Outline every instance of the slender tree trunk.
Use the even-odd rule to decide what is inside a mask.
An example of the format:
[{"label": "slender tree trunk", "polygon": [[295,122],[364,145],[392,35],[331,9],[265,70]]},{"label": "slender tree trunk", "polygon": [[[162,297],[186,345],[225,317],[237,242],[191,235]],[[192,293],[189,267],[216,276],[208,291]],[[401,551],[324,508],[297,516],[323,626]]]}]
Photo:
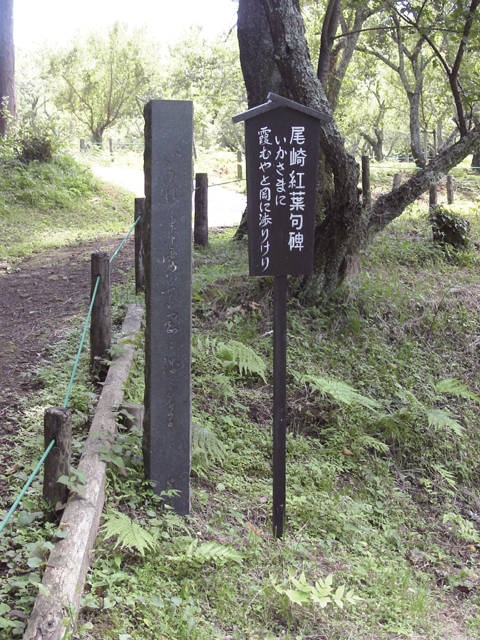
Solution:
[{"label": "slender tree trunk", "polygon": [[426,163],[426,157],[424,148],[422,144],[420,129],[420,90],[416,90],[413,92],[407,92],[409,103],[410,114],[409,123],[410,129],[411,151],[415,164],[419,167],[425,167]]},{"label": "slender tree trunk", "polygon": [[480,173],[480,149],[475,149],[473,153],[471,165],[471,168],[478,173]]},{"label": "slender tree trunk", "polygon": [[3,136],[6,134],[10,120],[16,118],[15,77],[15,63],[13,33],[13,0],[0,0],[0,108],[0,135]]}]

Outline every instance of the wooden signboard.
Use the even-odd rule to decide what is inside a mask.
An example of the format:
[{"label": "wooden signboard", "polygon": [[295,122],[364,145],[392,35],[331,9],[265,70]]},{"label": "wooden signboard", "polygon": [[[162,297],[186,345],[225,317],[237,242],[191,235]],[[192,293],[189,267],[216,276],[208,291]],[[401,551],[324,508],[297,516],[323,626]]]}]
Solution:
[{"label": "wooden signboard", "polygon": [[233,118],[234,123],[244,121],[247,177],[247,199],[249,258],[249,268],[251,276],[274,276],[273,307],[273,455],[272,464],[273,486],[273,505],[272,522],[274,535],[278,538],[283,536],[286,508],[286,361],[287,339],[286,307],[287,303],[288,275],[310,275],[313,269],[315,220],[320,128],[321,122],[330,120],[328,116],[270,92],[267,102]]},{"label": "wooden signboard", "polygon": [[233,118],[234,122],[245,121],[245,142],[246,152],[249,259],[250,275],[260,276],[277,275],[310,275],[313,267],[315,204],[320,127],[321,121],[329,119],[321,113],[270,92],[268,102]]}]

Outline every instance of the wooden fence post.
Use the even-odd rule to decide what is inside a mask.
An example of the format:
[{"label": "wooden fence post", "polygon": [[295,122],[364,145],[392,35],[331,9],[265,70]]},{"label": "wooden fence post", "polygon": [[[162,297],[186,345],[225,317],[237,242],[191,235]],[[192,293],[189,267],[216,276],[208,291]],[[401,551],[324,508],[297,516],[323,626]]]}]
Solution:
[{"label": "wooden fence post", "polygon": [[239,149],[237,152],[237,179],[242,180],[243,178],[243,170],[242,157],[242,153]]},{"label": "wooden fence post", "polygon": [[194,201],[195,205],[194,220],[194,243],[196,246],[205,247],[208,243],[208,173],[197,173],[195,176],[195,194]]},{"label": "wooden fence post", "polygon": [[398,188],[401,184],[401,174],[397,173],[393,175],[393,189],[394,189]]},{"label": "wooden fence post", "polygon": [[108,253],[102,252],[98,252],[91,255],[91,293],[92,297],[96,288],[96,294],[92,309],[90,333],[90,363],[92,371],[96,374],[100,373],[104,366],[104,362],[111,347],[111,301],[110,278],[110,265]]},{"label": "wooden fence post", "polygon": [[371,206],[371,197],[370,174],[370,158],[363,154],[361,159],[362,165],[362,183],[363,205],[369,209]]},{"label": "wooden fence post", "polygon": [[139,198],[135,198],[134,221],[137,223],[135,227],[135,273],[136,295],[145,290],[144,263],[143,226],[145,210],[145,198]]},{"label": "wooden fence post", "polygon": [[436,206],[438,202],[437,195],[437,184],[435,183],[436,184],[431,184],[429,190],[429,206],[432,207]]},{"label": "wooden fence post", "polygon": [[70,411],[66,408],[52,407],[46,409],[44,415],[44,436],[45,450],[54,439],[55,443],[45,460],[44,467],[43,497],[46,503],[49,513],[61,510],[68,500],[68,486],[58,483],[58,479],[63,475],[68,477],[70,473],[70,463],[72,443],[72,427]]},{"label": "wooden fence post", "polygon": [[453,204],[454,200],[454,189],[453,176],[449,174],[448,174],[446,178],[447,198],[448,205],[449,204]]}]

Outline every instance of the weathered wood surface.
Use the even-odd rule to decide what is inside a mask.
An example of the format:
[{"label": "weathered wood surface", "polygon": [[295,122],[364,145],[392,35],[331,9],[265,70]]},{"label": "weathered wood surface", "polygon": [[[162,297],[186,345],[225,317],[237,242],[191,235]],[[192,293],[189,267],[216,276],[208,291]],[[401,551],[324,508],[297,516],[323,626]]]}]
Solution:
[{"label": "weathered wood surface", "polygon": [[46,450],[52,440],[55,440],[55,444],[45,460],[43,487],[43,497],[47,505],[48,514],[54,516],[56,511],[60,511],[68,500],[68,489],[66,485],[57,482],[62,475],[69,476],[72,441],[72,422],[70,410],[62,407],[50,407],[45,410],[44,417],[44,445]]},{"label": "weathered wood surface", "polygon": [[[110,262],[108,254],[104,252],[96,252],[91,255],[91,295],[92,297],[97,286],[96,296],[93,304],[91,317],[90,340],[91,369],[94,374],[98,374],[106,369],[105,364],[111,345],[111,298],[110,275]],[[96,282],[99,277],[98,288]]]},{"label": "weathered wood surface", "polygon": [[145,291],[144,257],[143,234],[143,224],[145,217],[145,197],[141,198],[135,198],[134,205],[134,221],[136,224],[134,236],[135,248],[135,273],[136,293],[138,294]]},{"label": "weathered wood surface", "polygon": [[83,497],[73,496],[67,504],[60,525],[63,537],[57,542],[50,555],[42,582],[42,587],[36,599],[23,640],[61,640],[66,632],[65,619],[71,623],[78,613],[86,575],[97,534],[105,497],[105,477],[106,465],[100,458],[100,452],[109,446],[109,436],[116,431],[117,411],[123,401],[123,386],[127,378],[133,358],[134,348],[129,339],[140,330],[143,308],[139,305],[131,305],[124,320],[120,342],[124,342],[124,348],[121,353],[113,362],[107,375],[78,468],[87,478]]},{"label": "weathered wood surface", "polygon": [[208,244],[208,173],[196,173],[195,178],[194,214],[194,245],[200,247],[206,247]]}]

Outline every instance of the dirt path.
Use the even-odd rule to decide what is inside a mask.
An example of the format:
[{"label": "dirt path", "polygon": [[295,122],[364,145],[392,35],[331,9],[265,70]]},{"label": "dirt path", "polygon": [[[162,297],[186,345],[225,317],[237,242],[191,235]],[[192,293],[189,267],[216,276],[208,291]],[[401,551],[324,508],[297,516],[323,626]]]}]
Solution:
[{"label": "dirt path", "polygon": [[[123,238],[115,237],[104,240],[56,250],[26,259],[13,269],[4,263],[0,265],[0,475],[13,459],[9,434],[14,432],[19,416],[22,398],[34,389],[32,374],[36,366],[46,357],[47,349],[53,345],[64,335],[73,316],[86,313],[89,305],[90,285],[90,253],[101,250],[112,254]],[[134,264],[133,238],[130,238],[112,263],[112,282],[118,282],[123,276],[123,272]],[[0,478],[0,502],[4,493]]]},{"label": "dirt path", "polygon": [[[246,196],[216,183],[212,180],[208,190],[208,219],[210,228],[238,226],[246,204]],[[142,197],[144,193],[144,171],[132,168],[92,166],[92,170],[96,176],[105,181],[122,187],[131,191],[137,197]]]}]

